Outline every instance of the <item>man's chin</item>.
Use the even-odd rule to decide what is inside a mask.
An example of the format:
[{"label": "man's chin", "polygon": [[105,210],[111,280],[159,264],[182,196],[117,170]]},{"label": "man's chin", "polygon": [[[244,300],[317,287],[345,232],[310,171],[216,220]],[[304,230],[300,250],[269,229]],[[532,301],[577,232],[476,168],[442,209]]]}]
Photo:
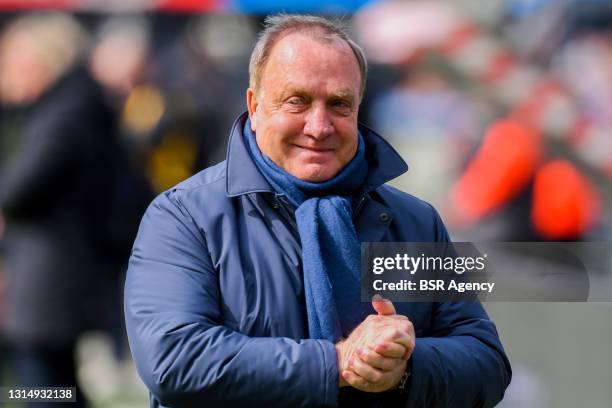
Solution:
[{"label": "man's chin", "polygon": [[317,183],[326,181],[334,177],[338,172],[337,170],[333,169],[328,165],[312,164],[305,164],[294,169],[289,173],[297,178],[303,181],[312,182]]}]

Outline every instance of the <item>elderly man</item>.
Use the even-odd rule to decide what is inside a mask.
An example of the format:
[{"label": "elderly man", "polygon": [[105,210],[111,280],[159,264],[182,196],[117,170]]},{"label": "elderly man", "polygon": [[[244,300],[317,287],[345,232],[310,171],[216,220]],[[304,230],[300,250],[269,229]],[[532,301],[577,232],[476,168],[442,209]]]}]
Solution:
[{"label": "elderly man", "polygon": [[366,61],[360,48],[338,27],[325,19],[309,16],[278,16],[270,18],[251,56],[247,112],[238,118],[232,130],[226,161],[201,172],[156,198],[143,219],[130,262],[125,295],[126,320],[131,347],[140,374],[150,390],[152,407],[317,406],[493,407],[501,399],[510,379],[510,367],[493,325],[479,303],[393,303],[379,299],[370,304],[360,302],[359,282],[360,242],[399,241],[448,241],[448,235],[436,211],[428,204],[383,184],[408,169],[397,153],[378,134],[358,124],[357,117],[366,79]]}]

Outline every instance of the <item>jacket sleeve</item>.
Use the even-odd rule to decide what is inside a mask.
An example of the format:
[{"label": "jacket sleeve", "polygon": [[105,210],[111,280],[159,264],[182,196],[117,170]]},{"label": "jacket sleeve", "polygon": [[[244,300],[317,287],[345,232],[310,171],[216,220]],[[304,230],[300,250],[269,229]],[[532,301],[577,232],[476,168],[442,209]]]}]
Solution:
[{"label": "jacket sleeve", "polygon": [[[406,407],[452,408],[494,407],[503,397],[505,390],[511,381],[511,367],[499,338],[494,324],[489,318],[479,301],[472,302],[448,302],[434,303],[432,313],[432,327],[428,337],[416,338],[416,345],[411,358],[412,371]],[[438,214],[433,208],[437,241],[446,242],[450,241],[448,234]]]},{"label": "jacket sleeve", "polygon": [[502,399],[511,378],[511,368],[498,337],[495,327],[478,302],[444,302],[434,306],[433,326],[432,336],[418,338],[411,358],[412,370],[407,407],[437,407],[460,408],[493,407]]},{"label": "jacket sleeve", "polygon": [[295,406],[333,406],[337,404],[338,386],[337,356],[332,342],[310,339],[298,341],[280,337],[260,338],[250,337],[225,327],[221,310],[222,299],[217,273],[211,261],[203,233],[171,191],[160,195],[151,205],[143,218],[130,261],[125,288],[125,314],[130,346],[139,374],[155,398],[166,407]]}]

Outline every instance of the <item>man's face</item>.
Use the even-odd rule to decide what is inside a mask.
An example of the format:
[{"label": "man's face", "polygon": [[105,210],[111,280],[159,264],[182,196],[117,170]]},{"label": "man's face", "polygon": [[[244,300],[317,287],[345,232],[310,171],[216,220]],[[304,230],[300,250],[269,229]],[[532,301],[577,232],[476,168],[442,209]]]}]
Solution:
[{"label": "man's face", "polygon": [[294,33],[284,37],[274,45],[263,71],[258,92],[251,89],[247,90],[247,103],[252,126],[260,150],[279,166],[299,179],[312,182],[320,182],[333,178],[354,156],[358,147],[357,126],[358,107],[360,102],[361,76],[357,61],[350,47],[340,40],[315,39],[304,34]]}]

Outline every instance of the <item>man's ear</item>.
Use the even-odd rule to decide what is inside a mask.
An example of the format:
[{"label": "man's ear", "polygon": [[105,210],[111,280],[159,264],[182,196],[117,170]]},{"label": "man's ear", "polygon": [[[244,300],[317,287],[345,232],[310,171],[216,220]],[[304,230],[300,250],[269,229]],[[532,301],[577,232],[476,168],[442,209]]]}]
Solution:
[{"label": "man's ear", "polygon": [[256,130],[256,126],[257,122],[256,117],[256,113],[258,106],[258,102],[257,97],[255,92],[252,88],[248,88],[246,93],[247,105],[248,112],[251,123],[251,129],[254,133]]}]

